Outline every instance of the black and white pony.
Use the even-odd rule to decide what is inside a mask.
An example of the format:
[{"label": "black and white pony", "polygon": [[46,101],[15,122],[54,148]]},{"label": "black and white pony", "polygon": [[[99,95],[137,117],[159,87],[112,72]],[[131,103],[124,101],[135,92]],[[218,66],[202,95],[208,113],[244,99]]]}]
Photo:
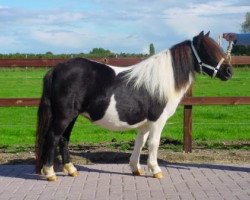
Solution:
[{"label": "black and white pony", "polygon": [[200,34],[194,37],[192,41],[185,41],[174,46],[168,50],[152,56],[138,64],[125,68],[106,65],[97,62],[82,58],[74,58],[59,64],[47,73],[44,79],[43,93],[38,112],[37,139],[36,149],[37,159],[36,170],[46,176],[47,180],[52,181],[56,180],[56,175],[53,166],[56,147],[59,145],[60,152],[65,172],[71,176],[77,176],[77,170],[71,162],[68,147],[71,131],[78,115],[83,115],[94,123],[111,130],[118,130],[137,129],[138,133],[132,155],[131,155],[129,164],[134,175],[141,175],[142,173],[139,160],[141,151],[146,141],[148,141],[149,156],[148,159],[148,166],[155,178],[162,178],[163,174],[157,162],[157,153],[162,130],[166,122],[174,113],[183,96],[193,82],[196,72],[199,73],[203,72],[212,77],[217,77],[222,80],[227,80],[231,78],[232,74],[232,69],[222,50],[213,39],[209,38],[209,32],[205,36],[202,31]]}]

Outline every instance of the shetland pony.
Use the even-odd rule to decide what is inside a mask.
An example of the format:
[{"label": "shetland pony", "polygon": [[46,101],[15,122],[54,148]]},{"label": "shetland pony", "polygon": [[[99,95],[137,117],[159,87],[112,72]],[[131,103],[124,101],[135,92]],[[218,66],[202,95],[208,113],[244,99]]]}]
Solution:
[{"label": "shetland pony", "polygon": [[185,93],[193,82],[196,73],[204,73],[212,77],[217,77],[222,80],[227,80],[231,78],[232,74],[232,69],[222,50],[213,39],[209,38],[209,32],[205,36],[203,32],[194,37],[192,41],[188,40],[178,44],[167,50],[152,56],[138,64],[125,68],[106,65],[97,62],[82,58],[74,58],[59,64],[48,72],[44,77],[43,92],[38,111],[36,154],[37,160],[36,169],[38,173],[42,173],[49,181],[53,181],[57,179],[53,167],[56,147],[59,146],[60,153],[62,157],[62,162],[64,166],[64,172],[71,176],[78,176],[77,170],[71,162],[68,147],[71,132],[78,115],[82,115],[94,123],[111,130],[118,130],[137,129],[138,132],[134,147],[129,164],[134,175],[140,175],[143,173],[140,166],[140,153],[146,141],[148,141],[148,146],[149,154],[147,163],[155,178],[162,178],[163,174],[157,162],[157,153],[162,130],[168,118],[172,116]]}]

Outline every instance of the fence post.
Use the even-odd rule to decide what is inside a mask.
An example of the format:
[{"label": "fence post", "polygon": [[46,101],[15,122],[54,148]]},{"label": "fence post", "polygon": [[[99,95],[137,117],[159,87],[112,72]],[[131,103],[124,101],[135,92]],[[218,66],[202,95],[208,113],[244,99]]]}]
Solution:
[{"label": "fence post", "polygon": [[[183,151],[186,153],[191,153],[192,151],[192,105],[185,105],[184,108],[184,115],[183,132],[184,132],[183,139]],[[192,95],[192,87],[191,87],[186,94],[187,97],[191,97]]]}]

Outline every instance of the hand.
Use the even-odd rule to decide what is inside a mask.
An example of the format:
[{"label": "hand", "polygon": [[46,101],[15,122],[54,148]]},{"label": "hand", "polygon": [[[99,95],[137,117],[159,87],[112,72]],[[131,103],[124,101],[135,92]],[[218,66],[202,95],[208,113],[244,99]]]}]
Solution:
[{"label": "hand", "polygon": [[236,34],[234,33],[223,33],[223,38],[227,40],[228,41],[234,41],[238,38],[236,38]]}]

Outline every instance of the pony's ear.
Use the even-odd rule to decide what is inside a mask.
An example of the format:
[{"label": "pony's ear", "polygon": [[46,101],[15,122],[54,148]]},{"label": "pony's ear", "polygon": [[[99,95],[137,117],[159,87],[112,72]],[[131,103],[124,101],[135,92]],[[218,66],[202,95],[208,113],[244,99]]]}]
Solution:
[{"label": "pony's ear", "polygon": [[206,35],[205,33],[205,36],[209,37],[210,31],[208,31]]},{"label": "pony's ear", "polygon": [[200,38],[204,36],[204,31],[201,31],[198,36],[199,38],[200,36]]},{"label": "pony's ear", "polygon": [[195,36],[193,39],[193,41],[197,48],[200,46],[200,43],[202,39],[204,36],[204,31],[202,31],[198,34],[200,35]]},{"label": "pony's ear", "polygon": [[199,35],[197,37],[197,44],[199,45],[201,40],[204,36],[204,31],[201,31]]}]

